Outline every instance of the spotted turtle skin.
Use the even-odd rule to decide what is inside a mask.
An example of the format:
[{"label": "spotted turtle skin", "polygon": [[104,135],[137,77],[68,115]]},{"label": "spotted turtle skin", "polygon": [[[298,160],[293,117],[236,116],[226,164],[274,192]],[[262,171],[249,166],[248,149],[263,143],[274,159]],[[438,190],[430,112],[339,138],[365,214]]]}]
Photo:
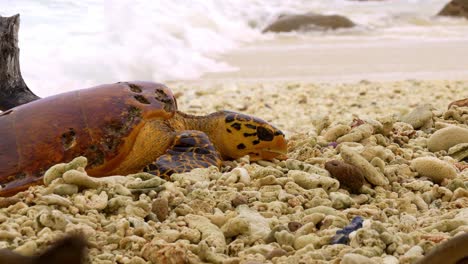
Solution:
[{"label": "spotted turtle skin", "polygon": [[177,135],[172,146],[168,149],[166,153],[158,158],[155,162],[150,164],[144,168],[144,171],[154,174],[163,178],[168,179],[171,174],[176,173],[180,173],[190,171],[191,168],[205,168],[214,165],[221,166],[222,160],[220,155],[206,134],[200,131],[192,130],[187,130]]},{"label": "spotted turtle skin", "polygon": [[124,159],[131,149],[138,133],[146,121],[157,119],[164,120],[172,118],[177,110],[176,101],[170,89],[162,84],[150,82],[120,82],[81,90],[73,91],[42,99],[13,108],[0,114],[0,183],[4,188],[8,183],[8,189],[39,183],[43,174],[48,168],[56,163],[67,162],[78,156],[86,156],[89,164],[87,170],[90,175],[105,176]]}]

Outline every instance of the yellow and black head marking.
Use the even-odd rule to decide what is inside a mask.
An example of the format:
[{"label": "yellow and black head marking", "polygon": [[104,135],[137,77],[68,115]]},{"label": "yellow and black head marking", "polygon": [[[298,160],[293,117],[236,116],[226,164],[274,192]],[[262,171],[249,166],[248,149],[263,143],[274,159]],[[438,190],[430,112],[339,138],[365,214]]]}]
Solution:
[{"label": "yellow and black head marking", "polygon": [[262,159],[269,160],[273,158],[283,158],[287,150],[287,143],[284,134],[274,126],[259,118],[243,114],[228,111],[224,111],[224,129],[220,129],[219,132],[222,140],[216,144],[223,157],[232,158],[238,158],[248,154],[251,158],[251,160],[260,160]]}]

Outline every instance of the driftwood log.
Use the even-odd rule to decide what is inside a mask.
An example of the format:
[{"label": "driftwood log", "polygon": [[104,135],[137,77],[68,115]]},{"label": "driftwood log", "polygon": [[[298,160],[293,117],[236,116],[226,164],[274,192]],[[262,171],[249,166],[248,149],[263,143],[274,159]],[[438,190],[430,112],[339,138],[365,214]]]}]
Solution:
[{"label": "driftwood log", "polygon": [[0,16],[0,110],[4,111],[19,105],[27,103],[36,100],[40,98],[31,91],[23,80],[20,69],[19,57],[18,36],[19,25],[20,21],[19,14],[9,17],[4,17]]}]

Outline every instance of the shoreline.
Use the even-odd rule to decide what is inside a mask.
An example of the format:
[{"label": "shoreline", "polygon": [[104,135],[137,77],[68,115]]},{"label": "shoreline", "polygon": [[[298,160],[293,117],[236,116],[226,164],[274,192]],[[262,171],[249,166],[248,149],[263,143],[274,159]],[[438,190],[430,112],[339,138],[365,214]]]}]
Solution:
[{"label": "shoreline", "polygon": [[329,37],[309,36],[295,37],[285,35],[273,39],[248,44],[226,54],[216,57],[220,61],[224,62],[239,70],[226,72],[209,72],[202,75],[201,80],[216,80],[257,81],[280,80],[319,82],[353,82],[362,80],[377,81],[395,81],[408,79],[429,80],[445,79],[456,80],[468,80],[468,40],[460,39],[451,39],[445,40],[435,39],[431,40],[417,39],[399,39],[353,36]]}]

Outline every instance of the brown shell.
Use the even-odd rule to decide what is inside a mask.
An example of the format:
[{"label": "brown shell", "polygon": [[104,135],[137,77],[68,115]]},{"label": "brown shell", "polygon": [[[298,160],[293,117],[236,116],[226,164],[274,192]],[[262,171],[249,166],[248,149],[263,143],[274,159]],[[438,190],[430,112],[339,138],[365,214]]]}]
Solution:
[{"label": "brown shell", "polygon": [[133,82],[102,85],[92,88],[69,92],[38,100],[9,110],[0,114],[0,184],[4,185],[9,182],[7,189],[30,185],[39,181],[45,170],[56,163],[67,162],[71,161],[74,157],[82,155],[88,158],[88,171],[90,175],[103,176],[125,158],[131,149],[139,130],[146,121],[154,119],[166,120],[172,117],[177,109],[176,101],[171,91],[162,84],[147,82]]}]

